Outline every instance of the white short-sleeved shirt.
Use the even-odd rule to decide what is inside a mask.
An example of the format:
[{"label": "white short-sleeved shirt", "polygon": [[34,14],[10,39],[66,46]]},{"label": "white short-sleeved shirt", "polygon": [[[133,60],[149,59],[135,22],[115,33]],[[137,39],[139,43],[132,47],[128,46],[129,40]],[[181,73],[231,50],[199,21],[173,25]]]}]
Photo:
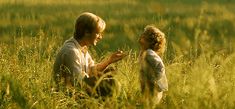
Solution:
[{"label": "white short-sleeved shirt", "polygon": [[162,60],[157,53],[156,53],[151,49],[147,49],[149,50],[144,51],[140,58],[140,67],[141,65],[140,74],[140,79],[143,81],[149,81],[149,80],[157,84],[158,90],[161,91],[167,91],[168,89],[168,83],[165,72],[165,68],[164,64]]},{"label": "white short-sleeved shirt", "polygon": [[73,77],[72,79],[76,78],[78,80],[82,80],[85,76],[89,77],[88,71],[89,72],[91,71],[89,71],[93,66],[94,68],[94,62],[91,57],[88,51],[83,52],[81,47],[77,41],[73,38],[68,39],[70,40],[65,41],[64,45],[62,47],[57,55],[56,60],[54,64],[54,71],[55,75],[53,76],[61,76],[62,72],[65,73],[67,73]]}]

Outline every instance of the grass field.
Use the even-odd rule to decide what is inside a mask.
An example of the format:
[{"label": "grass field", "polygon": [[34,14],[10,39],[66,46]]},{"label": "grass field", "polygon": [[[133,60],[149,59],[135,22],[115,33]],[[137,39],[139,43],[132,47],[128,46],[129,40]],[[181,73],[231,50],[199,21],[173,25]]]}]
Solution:
[{"label": "grass field", "polygon": [[[162,102],[158,107],[162,109],[231,109],[235,108],[235,55],[234,47],[235,37],[235,2],[231,0],[148,0],[56,0],[58,1],[50,0],[43,1],[37,0],[0,0],[0,109],[6,109],[31,108],[40,109],[69,108],[114,109],[148,109],[148,107],[138,105],[140,98],[138,63],[138,45],[137,40],[144,27],[149,24],[153,24],[160,28],[166,35],[167,39],[167,50],[164,56],[167,76],[169,83],[169,91],[166,93]],[[124,50],[128,55],[125,59],[113,65],[118,68],[116,78],[121,85],[120,94],[109,98],[105,101],[89,97],[80,100],[76,100],[67,96],[63,93],[51,91],[51,75],[53,63],[57,52],[65,40],[73,35],[74,22],[78,15],[87,10],[100,16],[106,21],[107,25],[103,39],[97,46],[90,49],[93,58],[98,62],[111,52],[120,49]]]}]

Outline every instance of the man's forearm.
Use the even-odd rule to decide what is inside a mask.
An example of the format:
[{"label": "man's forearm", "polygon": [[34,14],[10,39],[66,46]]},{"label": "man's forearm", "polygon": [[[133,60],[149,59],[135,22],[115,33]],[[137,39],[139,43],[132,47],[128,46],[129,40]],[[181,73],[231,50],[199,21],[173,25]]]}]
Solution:
[{"label": "man's forearm", "polygon": [[102,62],[97,64],[96,67],[97,71],[103,71],[107,66],[111,64],[112,63],[108,60],[106,60]]}]

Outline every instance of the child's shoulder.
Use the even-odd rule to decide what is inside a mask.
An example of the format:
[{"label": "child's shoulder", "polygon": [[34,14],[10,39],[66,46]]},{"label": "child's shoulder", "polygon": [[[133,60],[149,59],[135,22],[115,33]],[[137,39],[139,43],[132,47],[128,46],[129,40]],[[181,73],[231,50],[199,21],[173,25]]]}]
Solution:
[{"label": "child's shoulder", "polygon": [[145,54],[145,58],[148,59],[152,59],[152,58],[156,60],[159,60],[160,62],[161,59],[159,55],[153,50],[151,49],[147,49],[144,54]]},{"label": "child's shoulder", "polygon": [[147,57],[148,56],[158,56],[156,52],[155,51],[151,49],[148,49],[145,51]]}]

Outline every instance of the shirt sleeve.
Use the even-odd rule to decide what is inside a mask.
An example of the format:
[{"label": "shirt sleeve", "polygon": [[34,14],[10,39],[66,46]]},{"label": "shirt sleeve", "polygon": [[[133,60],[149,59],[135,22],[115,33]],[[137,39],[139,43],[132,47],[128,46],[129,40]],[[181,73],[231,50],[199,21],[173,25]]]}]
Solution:
[{"label": "shirt sleeve", "polygon": [[88,62],[89,66],[94,66],[95,64],[95,63],[91,56],[90,55],[89,53],[88,56]]},{"label": "shirt sleeve", "polygon": [[88,74],[93,74],[91,73],[95,74],[97,71],[96,66],[94,61],[90,55],[89,53],[88,56],[88,66],[89,70],[88,68]]},{"label": "shirt sleeve", "polygon": [[164,66],[159,56],[157,56],[155,52],[151,50],[147,50],[146,57],[147,58],[145,58],[148,65],[149,66],[150,66],[153,71],[155,75],[154,75],[158,81],[160,78],[161,78],[164,71]]}]

